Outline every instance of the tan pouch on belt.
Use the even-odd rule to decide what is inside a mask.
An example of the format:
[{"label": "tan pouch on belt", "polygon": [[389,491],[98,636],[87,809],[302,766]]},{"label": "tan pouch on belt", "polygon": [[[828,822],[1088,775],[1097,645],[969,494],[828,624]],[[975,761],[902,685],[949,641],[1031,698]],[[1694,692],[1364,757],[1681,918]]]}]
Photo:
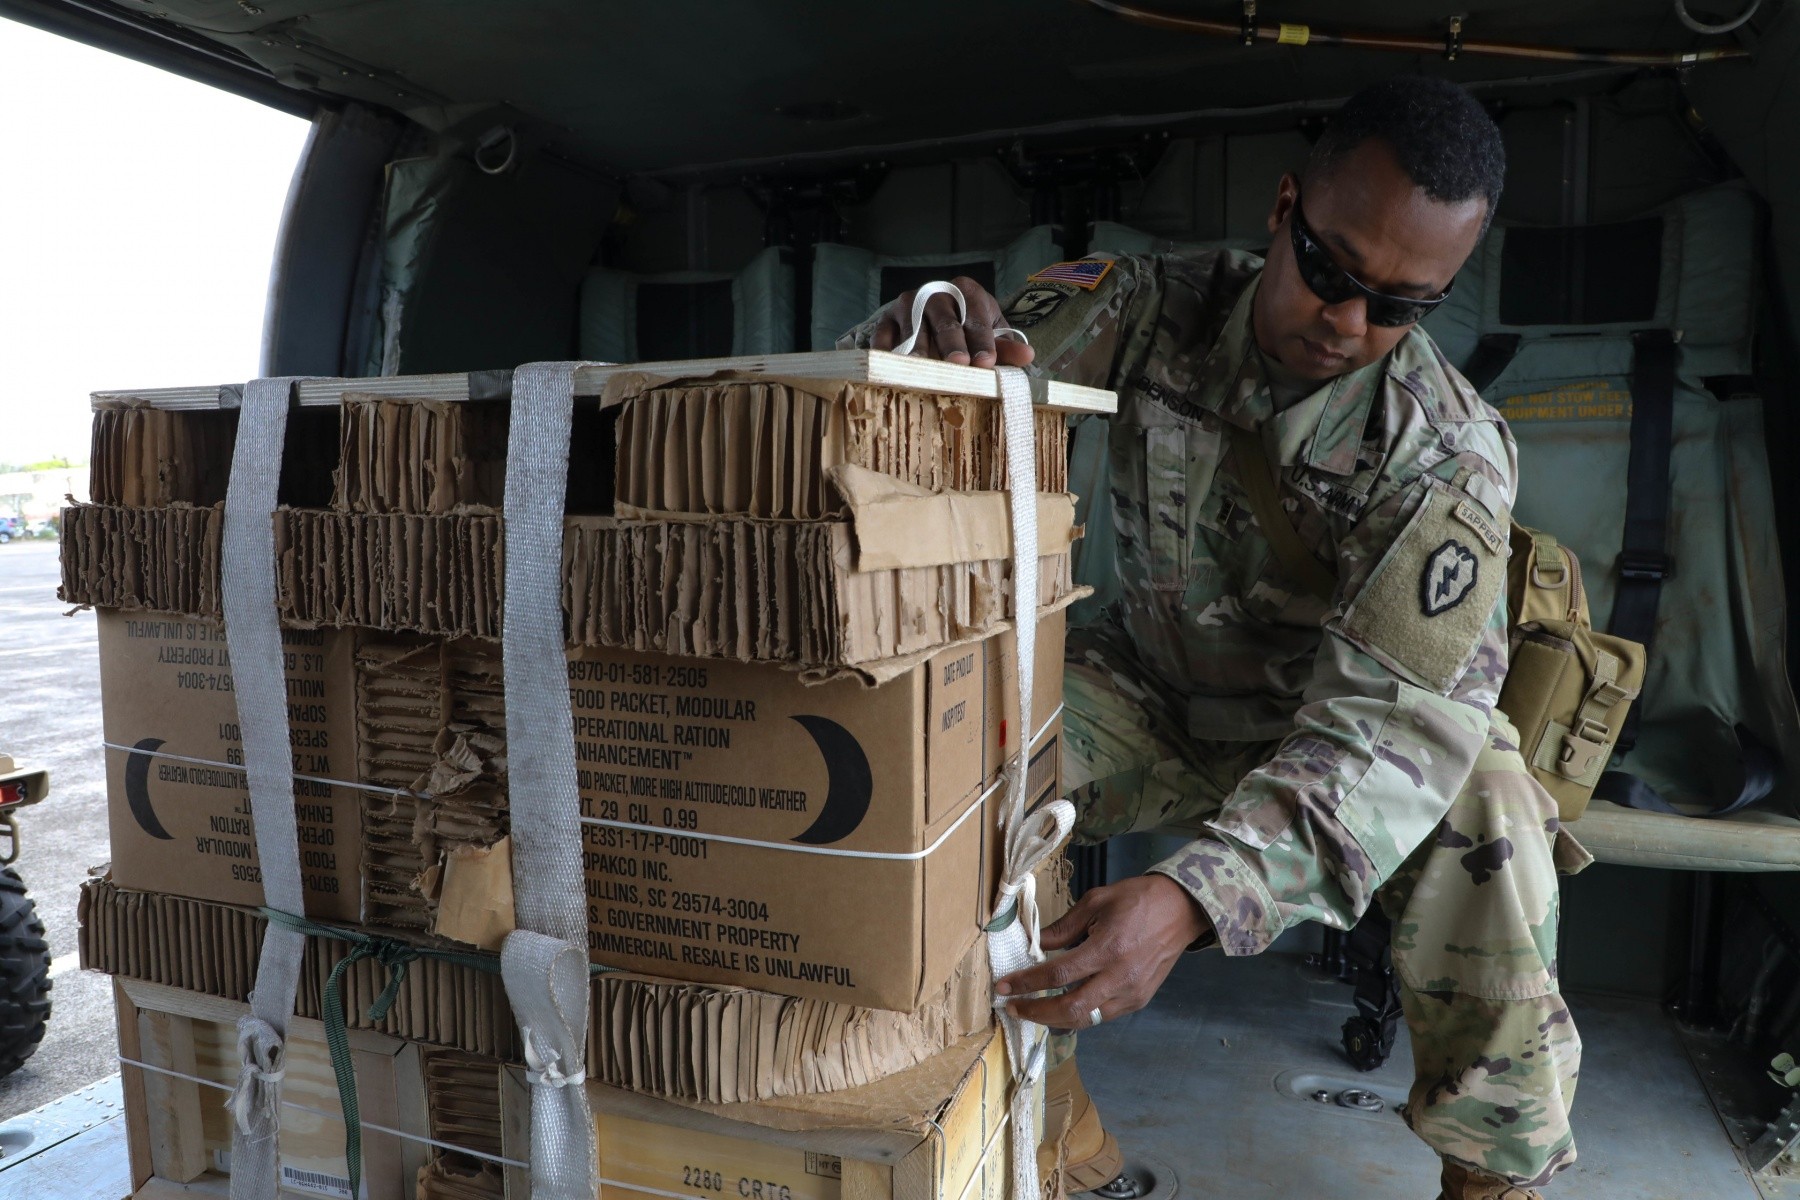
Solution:
[{"label": "tan pouch on belt", "polygon": [[1577,558],[1548,534],[1514,524],[1508,576],[1510,663],[1498,704],[1521,733],[1521,751],[1530,770],[1558,802],[1560,820],[1574,821],[1585,809],[1624,726],[1629,707],[1643,685],[1646,657],[1643,645],[1592,629]]}]

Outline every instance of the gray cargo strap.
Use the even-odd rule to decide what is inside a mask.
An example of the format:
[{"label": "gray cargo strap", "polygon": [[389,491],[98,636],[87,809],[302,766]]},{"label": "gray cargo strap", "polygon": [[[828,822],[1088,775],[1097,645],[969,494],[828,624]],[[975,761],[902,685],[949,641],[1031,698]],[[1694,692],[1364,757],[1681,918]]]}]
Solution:
[{"label": "gray cargo strap", "polygon": [[[1662,581],[1674,570],[1667,549],[1667,531],[1671,498],[1671,468],[1676,351],[1674,334],[1664,328],[1634,333],[1634,366],[1631,384],[1632,411],[1622,546],[1618,560],[1619,580],[1608,632],[1641,644],[1652,654]],[[1619,740],[1619,750],[1628,751],[1635,741],[1636,708]]]},{"label": "gray cargo strap", "polygon": [[[1031,743],[1038,586],[1036,479],[1032,404],[1028,377],[1021,368],[998,367],[1004,420],[1013,541],[1012,590],[1014,605],[1018,718],[1003,773],[1005,791],[1002,803],[1003,869],[994,918],[988,925],[988,952],[995,981],[1044,960],[1033,871],[1064,841],[1073,825],[1074,806],[1060,797],[1028,813],[1027,767]],[[1009,1111],[1012,1128],[1012,1200],[1033,1200],[1040,1195],[1036,1156],[1042,1115],[1036,1100],[1046,1061],[1047,1037],[1044,1027],[1015,1017],[1003,1003],[995,1004],[1005,1037],[1014,1083]]]},{"label": "gray cargo strap", "polygon": [[[296,914],[304,912],[282,647],[277,608],[273,520],[294,377],[251,380],[244,390],[224,508],[222,539],[222,613],[237,705],[256,846],[267,906]],[[263,941],[248,1014],[238,1020],[239,1079],[228,1105],[233,1116],[230,1187],[232,1200],[273,1200],[278,1191],[278,1144],[285,1033],[293,1011],[304,944],[303,934],[271,925]]]},{"label": "gray cargo strap", "polygon": [[1465,379],[1478,393],[1483,392],[1502,374],[1521,348],[1522,336],[1516,333],[1487,333],[1479,338],[1475,349],[1461,367],[1461,373]]},{"label": "gray cargo strap", "polygon": [[[1672,489],[1671,473],[1677,348],[1675,334],[1663,328],[1634,333],[1634,367],[1631,383],[1632,409],[1623,537],[1618,563],[1620,576],[1608,632],[1644,644],[1648,656],[1653,656],[1657,614],[1663,582],[1676,568],[1666,549]],[[1709,812],[1684,814],[1644,780],[1624,770],[1609,770],[1600,777],[1594,796],[1633,808],[1682,815],[1720,817],[1756,803],[1772,791],[1778,774],[1778,756],[1741,722],[1734,727],[1735,748],[1723,765],[1729,773],[1716,783]],[[1616,754],[1628,753],[1636,743],[1643,704],[1631,708],[1616,747]]]},{"label": "gray cargo strap", "polygon": [[516,928],[502,944],[502,977],[520,1027],[531,1087],[531,1189],[536,1200],[593,1200],[599,1188],[596,1134],[583,1083],[588,1015],[587,929],[578,792],[561,594],[564,511],[576,363],[533,363],[514,371],[504,493],[503,661]]}]

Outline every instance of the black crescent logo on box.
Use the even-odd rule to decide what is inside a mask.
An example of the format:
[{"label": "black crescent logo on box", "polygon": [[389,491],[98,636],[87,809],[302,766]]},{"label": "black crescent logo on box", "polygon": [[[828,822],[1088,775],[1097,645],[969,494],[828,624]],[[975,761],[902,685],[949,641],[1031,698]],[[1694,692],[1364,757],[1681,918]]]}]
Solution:
[{"label": "black crescent logo on box", "polygon": [[148,788],[148,775],[153,759],[153,752],[165,744],[163,739],[145,738],[137,742],[127,757],[124,783],[129,810],[142,829],[152,837],[162,840],[173,840],[172,836],[161,823],[151,804]]},{"label": "black crescent logo on box", "polygon": [[866,815],[872,798],[872,771],[865,752],[853,735],[841,725],[826,717],[815,715],[795,715],[790,717],[811,735],[826,764],[828,785],[825,802],[811,825],[790,840],[805,844],[819,845],[837,842],[854,832]]}]

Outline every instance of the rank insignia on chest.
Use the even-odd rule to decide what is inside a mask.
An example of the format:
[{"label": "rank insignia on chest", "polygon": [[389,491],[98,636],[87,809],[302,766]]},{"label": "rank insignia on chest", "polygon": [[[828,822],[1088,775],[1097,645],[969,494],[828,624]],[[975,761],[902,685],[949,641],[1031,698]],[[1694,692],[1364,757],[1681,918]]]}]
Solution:
[{"label": "rank insignia on chest", "polygon": [[1425,616],[1434,617],[1455,607],[1463,601],[1475,587],[1479,572],[1479,562],[1471,550],[1455,540],[1447,540],[1427,558],[1420,580],[1420,607]]}]

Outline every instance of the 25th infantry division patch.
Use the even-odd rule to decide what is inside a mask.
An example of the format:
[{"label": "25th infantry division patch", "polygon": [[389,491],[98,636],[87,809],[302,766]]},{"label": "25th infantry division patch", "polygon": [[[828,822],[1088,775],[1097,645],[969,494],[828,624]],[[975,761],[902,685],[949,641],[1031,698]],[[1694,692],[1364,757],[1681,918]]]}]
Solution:
[{"label": "25th infantry division patch", "polygon": [[[1376,659],[1442,694],[1448,693],[1471,662],[1504,582],[1504,561],[1485,537],[1469,537],[1470,523],[1456,511],[1469,498],[1439,481],[1429,480],[1423,503],[1388,549],[1344,615],[1341,633]],[[1508,520],[1503,513],[1490,526],[1496,534],[1507,526]]]},{"label": "25th infantry division patch", "polygon": [[1420,610],[1426,617],[1435,617],[1461,603],[1475,586],[1479,573],[1479,562],[1469,549],[1455,540],[1447,540],[1427,559],[1420,581]]}]

